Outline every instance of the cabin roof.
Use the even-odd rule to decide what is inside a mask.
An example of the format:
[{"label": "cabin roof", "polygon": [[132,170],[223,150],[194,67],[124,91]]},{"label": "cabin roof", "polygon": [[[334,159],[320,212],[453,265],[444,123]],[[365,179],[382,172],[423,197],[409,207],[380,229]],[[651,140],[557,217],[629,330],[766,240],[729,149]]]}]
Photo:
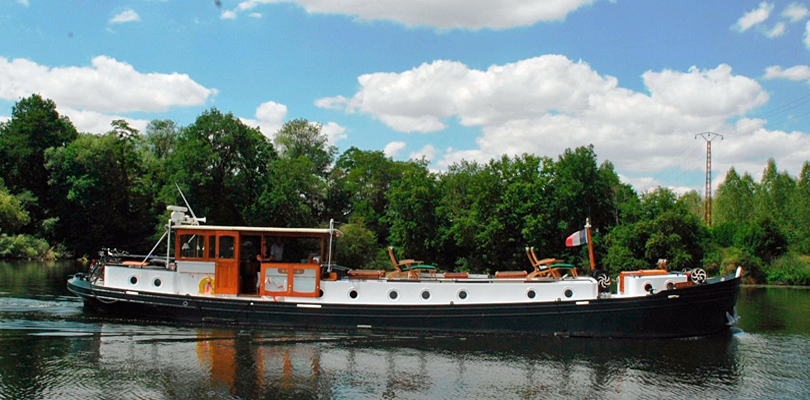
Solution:
[{"label": "cabin roof", "polygon": [[[271,227],[258,227],[236,226],[195,225],[176,225],[172,227],[177,230],[206,231],[228,231],[241,232],[264,233],[272,233],[286,235],[301,235],[326,236],[330,236],[330,230],[326,228],[293,228]],[[339,235],[338,230],[334,230],[335,234]]]}]

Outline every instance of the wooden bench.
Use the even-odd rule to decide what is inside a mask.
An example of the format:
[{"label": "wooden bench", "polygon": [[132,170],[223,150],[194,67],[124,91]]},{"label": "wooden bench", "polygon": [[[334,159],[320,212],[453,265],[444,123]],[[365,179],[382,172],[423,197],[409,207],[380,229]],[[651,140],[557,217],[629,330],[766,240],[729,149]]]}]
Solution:
[{"label": "wooden bench", "polygon": [[385,274],[385,270],[349,270],[347,276],[351,279],[381,279]]}]

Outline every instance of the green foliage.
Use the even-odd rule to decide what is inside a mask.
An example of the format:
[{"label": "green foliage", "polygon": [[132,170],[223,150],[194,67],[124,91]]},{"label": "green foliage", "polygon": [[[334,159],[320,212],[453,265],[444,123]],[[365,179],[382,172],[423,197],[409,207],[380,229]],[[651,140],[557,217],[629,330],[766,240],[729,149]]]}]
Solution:
[{"label": "green foliage", "polygon": [[184,128],[177,138],[176,147],[167,158],[169,174],[168,182],[163,182],[162,198],[166,203],[183,204],[173,184],[179,183],[197,215],[204,216],[223,225],[259,224],[265,222],[256,218],[249,212],[266,189],[264,179],[267,175],[270,162],[277,157],[270,141],[256,128],[250,128],[232,114],[224,114],[214,108],[206,111],[196,119],[194,123]]},{"label": "green foliage", "polygon": [[39,260],[43,260],[54,259],[54,254],[51,253],[49,244],[44,240],[26,234],[10,235],[4,233],[0,235],[0,258]]},{"label": "green foliage", "polygon": [[346,221],[350,219],[357,219],[362,220],[366,228],[370,229],[378,239],[378,244],[381,248],[386,247],[391,225],[385,218],[386,211],[390,200],[386,195],[394,181],[401,179],[406,163],[393,161],[381,151],[365,151],[352,147],[339,156],[330,173],[328,195],[329,201],[327,213],[330,217],[340,221]]},{"label": "green foliage", "polygon": [[133,142],[137,140],[137,133],[121,121],[113,124],[113,130],[103,135],[83,134],[66,147],[50,149],[46,152],[47,166],[51,179],[51,191],[62,200],[51,209],[59,216],[58,220],[51,220],[56,234],[65,245],[79,254],[93,253],[102,245],[112,247],[128,247],[132,250],[146,251],[154,220],[151,206],[155,195],[143,183],[143,164]]},{"label": "green foliage", "polygon": [[22,203],[19,198],[10,194],[4,185],[0,181],[0,231],[8,233],[16,233],[19,228],[29,223],[30,219],[29,214],[23,207]]},{"label": "green foliage", "polygon": [[391,243],[396,243],[406,251],[410,258],[424,259],[430,258],[439,251],[436,233],[439,228],[439,222],[435,212],[439,199],[436,179],[433,174],[428,171],[426,160],[408,162],[405,166],[402,178],[392,183],[386,195],[389,204],[383,220],[391,224],[389,239]]},{"label": "green foliage", "polygon": [[606,262],[610,267],[611,272],[616,273],[623,270],[629,270],[650,268],[660,259],[667,259],[669,269],[676,270],[694,267],[704,258],[703,244],[708,234],[701,224],[698,218],[689,208],[689,203],[676,198],[675,194],[670,189],[658,188],[657,190],[642,195],[636,222],[619,226],[613,229],[607,238],[608,251]]},{"label": "green foliage", "polygon": [[372,232],[364,227],[363,223],[348,223],[342,225],[340,228],[344,235],[340,240],[338,259],[339,264],[352,266],[353,268],[370,269],[374,269],[377,246],[377,241]]},{"label": "green foliage", "polygon": [[76,129],[66,117],[60,116],[53,101],[34,94],[17,102],[12,109],[11,119],[0,126],[0,175],[11,194],[30,192],[36,200],[30,208],[32,226],[27,229],[27,233],[39,233],[36,228],[40,221],[48,217],[47,210],[62,200],[57,196],[52,196],[48,186],[49,175],[45,168],[45,151],[52,148],[60,148],[72,142],[77,136]]},{"label": "green foliage", "polygon": [[733,239],[735,246],[744,250],[767,263],[784,254],[787,249],[787,243],[785,237],[781,232],[772,219],[766,217],[758,220],[742,224],[738,229]]},{"label": "green foliage", "polygon": [[[557,226],[547,217],[552,211],[549,207],[548,184],[552,178],[551,160],[528,155],[511,158],[505,156],[486,165],[465,162],[452,166],[446,174],[441,175],[438,188],[441,198],[437,211],[437,218],[445,227],[440,230],[443,252],[431,258],[449,266],[454,265],[472,272],[479,272],[528,268],[524,249],[526,245],[534,245],[542,251],[547,251],[550,232]],[[556,241],[561,243],[565,238]]]},{"label": "green foliage", "polygon": [[810,286],[810,257],[806,256],[801,257],[796,255],[786,255],[776,260],[766,271],[767,275],[766,279],[768,284],[785,285]]},{"label": "green foliage", "polygon": [[272,161],[264,178],[256,184],[261,188],[261,193],[251,211],[252,218],[257,224],[262,225],[289,227],[313,227],[318,225],[318,219],[319,211],[322,207],[322,193],[324,183],[317,177],[311,174],[312,165],[308,159],[301,157],[296,159],[282,158]]},{"label": "green foliage", "polygon": [[333,146],[328,145],[328,139],[326,135],[321,132],[323,126],[319,123],[312,123],[305,119],[295,119],[285,123],[279,131],[274,134],[274,141],[280,152],[283,157],[294,159],[301,157],[309,159],[312,164],[312,170],[316,175],[325,177],[327,172],[337,153],[337,149]]}]

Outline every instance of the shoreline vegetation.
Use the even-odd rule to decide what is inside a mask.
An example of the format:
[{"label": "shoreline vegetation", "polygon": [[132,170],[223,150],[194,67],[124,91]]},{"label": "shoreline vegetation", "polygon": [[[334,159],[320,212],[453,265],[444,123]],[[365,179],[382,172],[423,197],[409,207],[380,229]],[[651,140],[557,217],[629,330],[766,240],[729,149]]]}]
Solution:
[{"label": "shoreline vegetation", "polygon": [[581,230],[586,218],[591,218],[597,265],[607,265],[612,276],[623,270],[651,269],[659,259],[667,259],[671,271],[701,266],[710,274],[728,273],[741,265],[745,284],[810,287],[810,163],[806,161],[798,178],[778,170],[775,159],[767,162],[760,182],[731,168],[715,191],[711,225],[703,222],[705,200],[695,190],[679,195],[663,187],[641,194],[620,180],[609,160],[598,164],[594,146],[567,149],[555,159],[530,155],[506,156],[483,163],[462,160],[441,172],[430,171],[426,160],[395,161],[382,152],[350,148],[341,153],[327,139],[319,124],[300,119],[289,121],[271,138],[232,115],[213,108],[202,113],[192,124],[182,127],[169,120],[153,120],[142,133],[120,120],[113,121],[108,132],[79,133],[68,118],[60,116],[53,101],[34,94],[15,103],[10,120],[0,123],[0,259],[92,259],[102,246],[146,253],[163,233],[167,204],[183,204],[174,183],[181,187],[196,213],[219,225],[323,227],[333,218],[345,234],[338,255],[340,263],[358,268],[382,268],[390,264],[385,250],[391,245],[408,258],[421,259],[444,270],[482,273],[529,268],[524,247],[534,246],[542,256],[562,259],[584,272],[591,270],[586,248],[566,248],[563,241],[571,233]]}]

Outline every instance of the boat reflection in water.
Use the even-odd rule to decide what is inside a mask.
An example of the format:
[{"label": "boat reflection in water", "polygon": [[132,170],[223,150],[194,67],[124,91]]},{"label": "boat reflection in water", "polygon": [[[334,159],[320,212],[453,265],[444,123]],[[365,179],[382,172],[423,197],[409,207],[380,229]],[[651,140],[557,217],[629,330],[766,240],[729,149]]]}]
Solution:
[{"label": "boat reflection in water", "polygon": [[731,335],[696,340],[628,341],[510,337],[405,337],[237,330],[188,330],[180,333],[128,336],[101,334],[96,356],[89,355],[87,361],[98,364],[99,377],[113,378],[104,387],[125,386],[139,397],[159,398],[169,394],[176,398],[395,398],[534,398],[538,397],[595,398],[615,398],[659,396],[706,392],[715,395],[733,393],[740,380],[737,353],[738,339]]}]

